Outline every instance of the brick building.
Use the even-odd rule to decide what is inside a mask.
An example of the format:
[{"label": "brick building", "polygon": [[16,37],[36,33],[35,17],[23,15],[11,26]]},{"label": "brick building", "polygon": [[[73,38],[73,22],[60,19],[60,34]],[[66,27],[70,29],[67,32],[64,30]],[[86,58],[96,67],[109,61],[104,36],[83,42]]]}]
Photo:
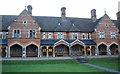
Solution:
[{"label": "brick building", "polygon": [[120,47],[120,37],[119,33],[120,29],[119,22],[120,16],[120,12],[117,13],[117,19],[119,20],[111,20],[109,16],[108,16],[106,12],[102,17],[97,19],[96,11],[95,9],[91,10],[91,18],[80,18],[66,17],[66,8],[64,7],[61,8],[61,17],[38,16],[32,16],[32,6],[30,5],[28,5],[26,10],[25,8],[20,14],[21,15],[0,15],[0,27],[1,25],[0,38],[1,38],[0,43],[1,57],[51,57],[74,56],[90,56],[109,55],[118,55]]}]

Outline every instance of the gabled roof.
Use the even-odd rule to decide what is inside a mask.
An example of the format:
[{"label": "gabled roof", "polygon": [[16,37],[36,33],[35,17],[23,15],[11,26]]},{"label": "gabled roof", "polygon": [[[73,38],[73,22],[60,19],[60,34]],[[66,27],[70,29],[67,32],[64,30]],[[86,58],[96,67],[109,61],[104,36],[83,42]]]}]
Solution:
[{"label": "gabled roof", "polygon": [[[102,17],[98,19],[97,19],[94,23],[92,19],[88,18],[76,18],[68,17],[65,19],[60,18],[62,17],[57,17],[43,16],[30,16],[36,21],[40,27],[41,27],[42,31],[47,31],[51,32],[55,31],[59,32],[60,31],[64,31],[68,32],[67,31],[71,32],[72,30],[72,32],[76,31],[83,32],[93,32],[95,28],[101,20],[103,17]],[[14,15],[0,15],[0,16],[2,19],[2,24],[1,23],[0,26],[2,25],[2,31],[3,30],[8,30],[8,26],[16,20],[18,16]],[[113,20],[113,24],[114,22],[116,26],[120,29],[119,25],[116,23],[116,20]],[[60,26],[59,24],[60,22]],[[74,27],[73,25],[74,23]]]}]

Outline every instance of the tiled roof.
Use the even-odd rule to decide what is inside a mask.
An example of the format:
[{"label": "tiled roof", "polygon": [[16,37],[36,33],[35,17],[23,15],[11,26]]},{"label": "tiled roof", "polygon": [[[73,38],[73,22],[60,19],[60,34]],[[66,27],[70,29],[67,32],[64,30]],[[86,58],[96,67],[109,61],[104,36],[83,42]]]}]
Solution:
[{"label": "tiled roof", "polygon": [[[42,16],[33,16],[33,19],[37,22],[40,27],[41,27],[42,31],[53,31],[51,32],[56,31],[70,31],[75,32],[73,31],[86,32],[93,32],[94,30],[94,29],[99,22],[101,18],[96,20],[95,22],[91,21],[93,20],[89,18],[76,18],[68,17],[65,19],[60,18],[62,17],[56,17]],[[2,31],[3,30],[7,30],[9,25],[13,22],[14,22],[15,19],[16,21],[17,16],[13,15],[0,15],[0,16],[2,19],[2,24],[1,23],[0,25],[2,25]],[[116,21],[118,20],[113,20],[113,21],[118,28],[120,29],[120,27],[118,25]],[[74,27],[73,25],[74,23]]]},{"label": "tiled roof", "polygon": [[[54,45],[54,43],[55,43],[60,40],[47,39],[43,39],[42,41],[41,39],[41,45]],[[91,40],[79,40],[81,41],[86,45],[96,45],[96,44],[93,40],[89,39]],[[64,40],[70,44],[71,43],[76,40]]]}]

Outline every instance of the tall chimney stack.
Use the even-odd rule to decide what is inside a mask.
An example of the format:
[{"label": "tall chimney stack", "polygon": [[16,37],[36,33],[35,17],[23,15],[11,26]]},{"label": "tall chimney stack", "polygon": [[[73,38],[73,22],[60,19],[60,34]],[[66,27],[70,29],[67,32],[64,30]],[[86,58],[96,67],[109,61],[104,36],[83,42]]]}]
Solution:
[{"label": "tall chimney stack", "polygon": [[96,13],[96,9],[92,9],[91,12],[91,19],[95,22],[97,18]]},{"label": "tall chimney stack", "polygon": [[65,19],[66,17],[66,9],[67,8],[63,7],[61,9],[61,15],[62,19]]},{"label": "tall chimney stack", "polygon": [[32,7],[33,6],[29,5],[27,7],[29,14],[33,15],[32,14]]}]

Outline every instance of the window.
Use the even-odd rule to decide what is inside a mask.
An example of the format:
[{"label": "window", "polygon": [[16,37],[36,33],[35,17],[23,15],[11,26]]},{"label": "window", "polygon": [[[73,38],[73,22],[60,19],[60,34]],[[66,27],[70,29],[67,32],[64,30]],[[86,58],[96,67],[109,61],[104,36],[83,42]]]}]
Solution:
[{"label": "window", "polygon": [[46,39],[46,32],[44,32],[42,33],[43,37],[41,38]]},{"label": "window", "polygon": [[48,39],[52,39],[52,33],[48,33]]},{"label": "window", "polygon": [[62,32],[58,32],[58,39],[62,39],[63,37],[63,36]]},{"label": "window", "polygon": [[99,32],[99,38],[105,38],[105,32]]},{"label": "window", "polygon": [[22,23],[25,27],[27,25],[27,21],[25,20],[24,19]]},{"label": "window", "polygon": [[0,32],[0,38],[3,38],[3,34],[4,33]]},{"label": "window", "polygon": [[91,39],[91,33],[88,33],[88,39]]},{"label": "window", "polygon": [[116,33],[115,32],[111,32],[111,37],[112,39],[116,38]]},{"label": "window", "polygon": [[110,25],[109,24],[105,24],[105,26],[107,29]]},{"label": "window", "polygon": [[82,33],[82,39],[86,39],[86,34],[84,33]]},{"label": "window", "polygon": [[8,32],[6,32],[6,38],[8,38]]},{"label": "window", "polygon": [[20,30],[14,30],[14,38],[20,38]]},{"label": "window", "polygon": [[78,33],[72,33],[73,40],[74,39],[78,39]]},{"label": "window", "polygon": [[29,38],[30,37],[31,38],[35,38],[36,36],[35,30],[30,30]]}]

